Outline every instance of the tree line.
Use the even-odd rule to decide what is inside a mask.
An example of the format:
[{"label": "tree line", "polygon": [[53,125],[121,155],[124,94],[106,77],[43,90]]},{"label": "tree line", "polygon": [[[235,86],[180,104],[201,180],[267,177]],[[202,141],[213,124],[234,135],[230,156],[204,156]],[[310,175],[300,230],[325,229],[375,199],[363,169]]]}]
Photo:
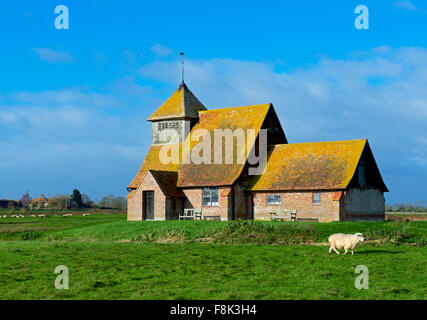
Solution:
[{"label": "tree line", "polygon": [[48,198],[42,197],[33,199],[28,192],[23,195],[19,201],[24,209],[56,209],[60,210],[73,209],[108,209],[125,210],[127,206],[126,199],[120,196],[115,196],[112,194],[103,197],[98,201],[93,200],[87,195],[81,193],[78,189],[74,189],[72,194],[59,194]]},{"label": "tree line", "polygon": [[406,202],[408,203],[395,203],[391,205],[390,204],[386,204],[386,211],[389,212],[427,212],[427,208],[422,200],[414,203]]}]

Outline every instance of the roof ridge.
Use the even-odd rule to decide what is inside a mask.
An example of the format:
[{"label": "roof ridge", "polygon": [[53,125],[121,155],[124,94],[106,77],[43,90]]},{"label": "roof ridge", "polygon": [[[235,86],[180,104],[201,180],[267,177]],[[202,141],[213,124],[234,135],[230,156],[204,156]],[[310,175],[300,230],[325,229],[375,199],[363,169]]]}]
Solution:
[{"label": "roof ridge", "polygon": [[358,139],[342,140],[325,141],[309,142],[300,142],[284,144],[275,144],[274,147],[279,146],[300,145],[304,144],[308,144],[327,143],[337,143],[354,142],[358,142],[363,141],[367,142],[369,140],[365,138],[362,139]]},{"label": "roof ridge", "polygon": [[203,113],[214,112],[230,110],[230,109],[247,108],[253,107],[268,106],[268,107],[272,104],[270,103],[262,103],[264,104],[259,104],[243,106],[231,107],[220,108],[214,109],[205,110],[199,111],[199,113]]}]

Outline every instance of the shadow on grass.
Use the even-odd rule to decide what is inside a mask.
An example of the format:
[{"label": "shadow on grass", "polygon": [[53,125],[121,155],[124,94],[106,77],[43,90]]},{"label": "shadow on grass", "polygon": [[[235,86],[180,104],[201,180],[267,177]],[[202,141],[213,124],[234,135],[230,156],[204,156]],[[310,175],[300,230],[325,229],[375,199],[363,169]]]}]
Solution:
[{"label": "shadow on grass", "polygon": [[[404,251],[395,251],[379,249],[367,249],[369,250],[358,251],[357,253],[360,254],[371,254],[384,253],[395,254],[404,253]],[[356,254],[356,252],[354,253]]]}]

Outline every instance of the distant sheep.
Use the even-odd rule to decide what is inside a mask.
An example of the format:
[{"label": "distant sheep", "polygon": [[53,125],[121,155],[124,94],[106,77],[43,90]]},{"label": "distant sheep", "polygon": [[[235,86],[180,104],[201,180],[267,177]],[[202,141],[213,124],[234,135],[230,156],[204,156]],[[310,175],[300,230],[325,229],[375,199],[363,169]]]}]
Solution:
[{"label": "distant sheep", "polygon": [[336,250],[339,249],[344,249],[346,254],[350,248],[352,255],[353,253],[354,255],[353,250],[357,245],[360,242],[364,241],[364,236],[360,233],[355,233],[354,235],[350,234],[346,234],[338,233],[339,234],[334,234],[329,237],[328,240],[330,244],[329,252],[330,254],[333,249],[337,254],[341,254]]}]

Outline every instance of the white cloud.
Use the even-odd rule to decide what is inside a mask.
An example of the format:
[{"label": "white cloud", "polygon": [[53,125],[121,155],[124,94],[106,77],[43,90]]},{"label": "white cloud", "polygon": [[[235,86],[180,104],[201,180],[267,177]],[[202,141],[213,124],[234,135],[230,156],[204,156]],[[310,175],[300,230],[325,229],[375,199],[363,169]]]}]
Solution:
[{"label": "white cloud", "polygon": [[71,63],[75,61],[70,52],[66,51],[55,51],[51,49],[47,48],[33,48],[32,51],[33,51],[38,55],[40,59],[46,61],[50,63]]},{"label": "white cloud", "polygon": [[[0,169],[2,176],[0,183],[0,194],[13,194],[18,198],[28,187],[33,195],[62,193],[68,192],[77,187],[92,196],[101,196],[112,192],[119,195],[126,195],[126,187],[139,167],[151,137],[150,127],[141,131],[141,119],[145,119],[137,109],[125,116],[121,106],[123,103],[118,97],[114,97],[114,101],[118,101],[116,108],[95,108],[97,104],[103,106],[111,99],[112,95],[93,92],[85,92],[74,89],[67,90],[6,94],[0,106],[0,147],[3,151],[0,160]],[[126,93],[127,97],[133,93]]]},{"label": "white cloud", "polygon": [[399,0],[394,3],[394,5],[395,7],[410,10],[418,10],[418,7],[413,4],[411,0]]},{"label": "white cloud", "polygon": [[[378,159],[382,162],[396,162],[409,163],[419,150],[420,142],[413,137],[425,137],[425,123],[427,123],[427,92],[424,88],[427,78],[427,50],[420,48],[404,48],[396,49],[384,46],[375,48],[355,57],[343,60],[323,58],[316,64],[289,72],[276,72],[273,64],[250,61],[223,59],[199,60],[186,60],[186,81],[190,88],[208,108],[227,107],[273,102],[290,142],[333,140],[368,138]],[[153,78],[172,84],[179,84],[180,66],[174,61],[169,62],[157,61],[141,67],[140,74],[144,77]]]},{"label": "white cloud", "polygon": [[[405,181],[427,179],[427,141],[425,126],[427,119],[427,92],[423,86],[427,81],[427,49],[413,47],[397,48],[382,46],[341,59],[322,57],[317,63],[288,72],[279,72],[276,63],[228,59],[186,60],[186,82],[199,99],[210,109],[273,102],[290,144],[295,142],[368,138],[386,182],[399,199],[406,189]],[[3,189],[9,191],[12,179],[17,186],[26,186],[27,179],[49,181],[56,191],[56,181],[84,181],[87,189],[94,180],[93,190],[81,190],[89,193],[102,194],[129,183],[139,166],[151,141],[151,129],[145,119],[169,96],[180,82],[180,64],[174,61],[155,61],[139,68],[139,75],[150,80],[158,80],[165,83],[157,89],[139,83],[139,76],[125,76],[113,82],[101,92],[80,88],[3,94],[0,101],[0,148],[3,152],[0,158],[0,167],[9,169],[10,178],[4,177]],[[391,177],[398,182],[390,186]],[[422,197],[416,195],[411,190],[411,197]],[[37,171],[44,174],[37,178]]]},{"label": "white cloud", "polygon": [[173,49],[167,47],[160,44],[154,44],[154,45],[150,47],[150,51],[154,53],[157,57],[166,57],[172,54],[173,50]]},{"label": "white cloud", "polygon": [[95,52],[93,57],[95,61],[100,63],[103,62],[110,60],[102,53],[100,52]]},{"label": "white cloud", "polygon": [[61,107],[69,105],[91,107],[117,107],[121,106],[121,102],[117,98],[117,97],[111,94],[100,93],[93,91],[84,91],[78,88],[69,88],[71,89],[54,90],[50,90],[34,92],[24,91],[10,94],[8,98],[15,103],[22,104],[27,104],[43,106],[48,106]]}]

